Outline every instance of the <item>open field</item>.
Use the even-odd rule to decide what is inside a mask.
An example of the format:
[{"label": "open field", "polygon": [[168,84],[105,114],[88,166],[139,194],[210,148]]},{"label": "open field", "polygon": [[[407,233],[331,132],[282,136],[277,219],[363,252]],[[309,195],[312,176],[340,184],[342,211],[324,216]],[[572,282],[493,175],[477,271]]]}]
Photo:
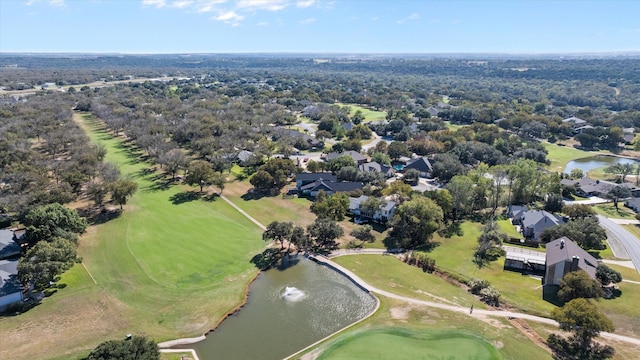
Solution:
[{"label": "open field", "polygon": [[[309,351],[306,355],[295,356],[294,359],[309,359],[316,355],[320,359],[384,359],[461,358],[465,359],[470,358],[465,356],[459,357],[465,351],[480,351],[482,356],[477,357],[483,359],[511,359],[526,360],[551,359],[550,353],[537,346],[504,319],[487,319],[481,320],[469,317],[463,314],[411,305],[382,297],[379,311],[366,321],[344,332],[340,333]],[[447,335],[462,341],[454,343],[434,341],[433,340]],[[445,347],[445,343],[449,349],[461,349],[455,354],[448,353]],[[443,357],[431,357],[426,355],[435,355],[448,355]],[[372,354],[368,351],[376,349],[381,351]],[[429,353],[435,348],[443,352]],[[427,344],[431,345],[430,350],[425,348]],[[354,353],[360,349],[363,353]]]},{"label": "open field", "polygon": [[583,158],[596,155],[593,153],[576,149],[572,147],[565,146],[561,146],[553,144],[547,142],[543,142],[542,144],[548,152],[547,159],[551,161],[549,169],[553,171],[562,172],[569,161],[581,158]]},{"label": "open field", "polygon": [[523,238],[523,235],[517,231],[515,225],[512,224],[510,219],[504,219],[506,220],[502,220],[496,221],[496,222],[500,231],[512,238],[516,238],[521,239]]},{"label": "open field", "polygon": [[469,335],[462,331],[449,331],[435,332],[411,330],[406,328],[385,328],[381,329],[373,329],[361,332],[355,332],[336,341],[319,356],[318,360],[363,358],[370,359],[378,358],[385,359],[411,359],[430,358],[463,359],[473,358],[482,359],[497,359],[502,358],[493,345],[476,335]]},{"label": "open field", "polygon": [[343,106],[347,106],[351,108],[350,116],[353,116],[357,110],[361,111],[364,117],[364,122],[375,122],[385,120],[386,116],[386,111],[378,111],[365,107],[359,105],[339,103],[338,105]]},{"label": "open field", "polygon": [[0,358],[72,358],[81,356],[104,340],[120,338],[127,333],[146,334],[159,341],[188,336],[202,335],[227,313],[243,301],[247,284],[258,271],[248,260],[264,248],[260,229],[226,203],[215,198],[210,201],[192,200],[190,189],[167,185],[163,176],[143,171],[148,166],[120,140],[115,140],[102,130],[99,122],[86,117],[82,120],[92,140],[107,147],[106,161],[118,164],[122,173],[131,175],[140,187],[118,218],[91,227],[80,240],[79,252],[87,269],[96,280],[95,285],[81,265],[77,265],[61,277],[65,287],[33,309],[22,315],[0,318],[0,338],[13,344],[11,350],[0,346]]}]

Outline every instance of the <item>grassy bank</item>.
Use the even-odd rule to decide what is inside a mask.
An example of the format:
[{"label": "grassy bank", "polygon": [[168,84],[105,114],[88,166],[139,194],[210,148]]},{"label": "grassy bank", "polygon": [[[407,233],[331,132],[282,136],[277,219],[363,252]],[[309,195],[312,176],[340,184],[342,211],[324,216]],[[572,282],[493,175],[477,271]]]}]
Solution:
[{"label": "grassy bank", "polygon": [[168,184],[165,178],[148,169],[150,165],[142,160],[137,152],[120,139],[113,139],[102,127],[101,123],[87,116],[78,119],[94,142],[103,144],[107,150],[106,161],[118,165],[123,174],[131,176],[140,187],[119,217],[90,227],[80,241],[79,252],[95,283],[81,265],[77,265],[64,275],[60,282],[64,287],[40,305],[24,314],[0,319],[0,337],[12,344],[11,350],[2,346],[0,358],[72,358],[82,354],[103,340],[120,338],[127,333],[147,334],[157,341],[203,334],[228,312],[243,301],[247,284],[258,271],[249,260],[264,247],[260,229],[224,202],[212,197],[212,201],[194,200],[184,196],[190,189]]},{"label": "grassy bank", "polygon": [[548,152],[547,159],[551,161],[549,168],[550,170],[559,172],[563,172],[566,164],[572,160],[592,156],[595,154],[585,151],[576,149],[572,147],[565,146],[561,146],[554,144],[543,142],[542,144]]}]

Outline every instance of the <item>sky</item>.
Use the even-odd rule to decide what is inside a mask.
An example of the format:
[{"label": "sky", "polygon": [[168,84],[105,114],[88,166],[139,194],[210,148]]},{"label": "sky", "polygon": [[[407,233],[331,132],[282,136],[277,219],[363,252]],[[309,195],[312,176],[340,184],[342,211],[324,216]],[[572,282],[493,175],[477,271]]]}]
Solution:
[{"label": "sky", "polygon": [[546,0],[530,1],[504,0],[498,1],[390,0],[102,0],[0,0],[0,52],[93,52],[142,53],[371,53],[496,53],[519,54],[616,52],[640,51],[640,1],[558,1]]}]

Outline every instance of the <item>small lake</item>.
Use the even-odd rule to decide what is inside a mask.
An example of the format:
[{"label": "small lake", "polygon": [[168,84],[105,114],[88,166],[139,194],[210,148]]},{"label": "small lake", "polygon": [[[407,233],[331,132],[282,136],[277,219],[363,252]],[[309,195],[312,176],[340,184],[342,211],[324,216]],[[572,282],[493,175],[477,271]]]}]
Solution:
[{"label": "small lake", "polygon": [[632,164],[636,164],[640,163],[640,161],[632,159],[624,158],[613,156],[601,155],[591,157],[573,160],[567,163],[565,168],[564,173],[570,173],[574,169],[581,169],[584,173],[586,175],[588,171],[598,168],[609,166],[616,163],[625,164],[629,163]]},{"label": "small lake", "polygon": [[290,258],[284,267],[263,272],[251,285],[247,304],[237,313],[228,318],[202,342],[179,347],[195,349],[200,359],[205,360],[231,359],[235,360],[252,359],[271,360],[282,359],[363,318],[376,308],[376,300],[345,277],[331,269],[300,256]]}]

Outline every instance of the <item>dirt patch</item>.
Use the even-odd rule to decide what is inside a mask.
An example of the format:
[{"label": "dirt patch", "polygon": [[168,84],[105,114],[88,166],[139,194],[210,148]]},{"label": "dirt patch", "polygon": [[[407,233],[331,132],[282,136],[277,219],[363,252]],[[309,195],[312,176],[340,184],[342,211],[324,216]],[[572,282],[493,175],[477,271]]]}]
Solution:
[{"label": "dirt patch", "polygon": [[409,312],[413,309],[409,307],[394,307],[390,309],[390,317],[395,320],[407,320],[409,317]]},{"label": "dirt patch", "polygon": [[537,345],[546,351],[552,353],[550,348],[549,348],[544,340],[536,331],[531,328],[525,320],[521,319],[509,319],[510,323],[516,328],[523,334]]}]

